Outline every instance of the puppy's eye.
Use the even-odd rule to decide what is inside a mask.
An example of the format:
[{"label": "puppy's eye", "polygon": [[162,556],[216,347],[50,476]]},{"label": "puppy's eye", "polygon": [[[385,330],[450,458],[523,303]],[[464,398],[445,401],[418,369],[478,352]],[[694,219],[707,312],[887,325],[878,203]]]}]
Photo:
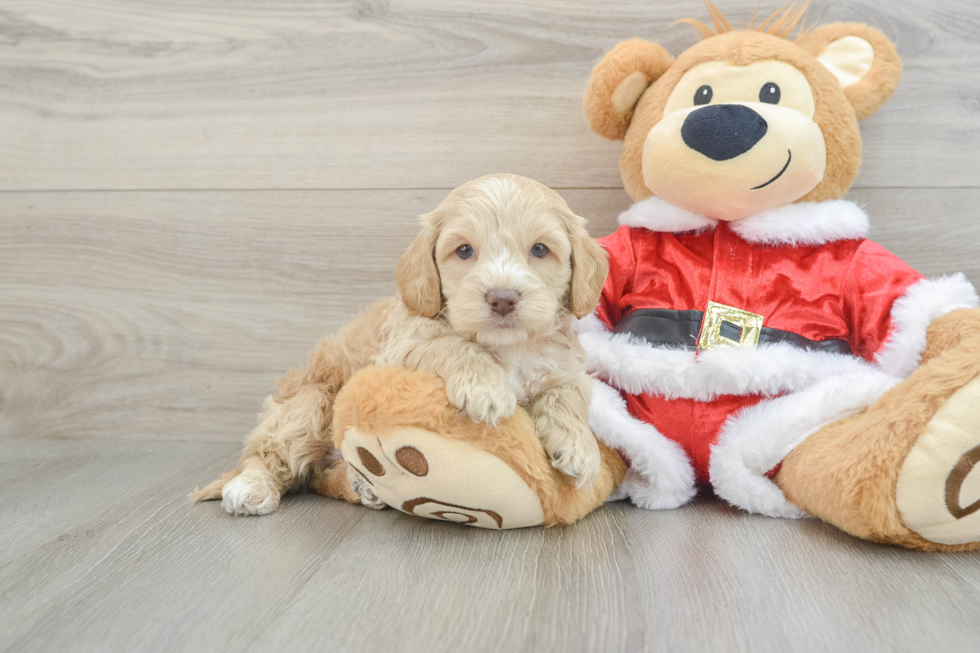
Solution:
[{"label": "puppy's eye", "polygon": [[779,86],[774,83],[770,82],[763,85],[759,95],[759,100],[765,103],[778,104],[781,97],[781,92]]},{"label": "puppy's eye", "polygon": [[694,105],[705,105],[711,102],[713,91],[711,87],[707,85],[703,85],[695,91],[694,101]]},{"label": "puppy's eye", "polygon": [[468,259],[473,257],[475,253],[472,247],[468,244],[464,244],[460,246],[455,250],[457,256],[461,259]]},{"label": "puppy's eye", "polygon": [[538,243],[531,247],[530,254],[537,258],[544,258],[550,251],[543,243]]}]

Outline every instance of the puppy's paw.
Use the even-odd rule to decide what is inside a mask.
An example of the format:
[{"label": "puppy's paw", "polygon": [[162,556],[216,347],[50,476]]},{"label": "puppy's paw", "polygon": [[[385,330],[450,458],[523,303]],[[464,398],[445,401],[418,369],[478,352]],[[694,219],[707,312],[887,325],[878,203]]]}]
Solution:
[{"label": "puppy's paw", "polygon": [[496,367],[483,374],[471,374],[454,378],[447,383],[447,395],[451,403],[475,421],[496,425],[500,420],[508,418],[515,412],[517,405],[516,393],[502,370]]},{"label": "puppy's paw", "polygon": [[576,480],[576,489],[594,485],[598,478],[601,466],[601,456],[597,440],[589,429],[576,429],[576,433],[548,431],[553,427],[546,426],[544,434],[539,423],[538,430],[543,446],[551,461],[552,466],[564,474]]},{"label": "puppy's paw", "polygon": [[367,507],[377,510],[384,509],[386,505],[375,493],[371,486],[352,466],[347,465],[347,478],[352,490],[358,497],[361,503]]},{"label": "puppy's paw", "polygon": [[280,493],[270,475],[257,470],[247,470],[222,486],[222,506],[227,512],[237,515],[263,515],[271,513],[280,505]]}]

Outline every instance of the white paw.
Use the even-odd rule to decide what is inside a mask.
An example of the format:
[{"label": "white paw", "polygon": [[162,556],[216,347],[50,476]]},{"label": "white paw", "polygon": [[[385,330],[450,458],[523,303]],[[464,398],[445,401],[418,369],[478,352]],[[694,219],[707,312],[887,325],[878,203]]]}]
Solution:
[{"label": "white paw", "polygon": [[280,500],[280,493],[268,475],[252,471],[246,471],[225,484],[222,490],[222,507],[229,513],[239,515],[263,515],[271,513],[278,507]]},{"label": "white paw", "polygon": [[352,466],[348,465],[347,470],[348,481],[352,490],[360,499],[361,503],[367,507],[378,510],[385,508],[386,504],[377,496],[371,486]]},{"label": "white paw", "polygon": [[495,425],[501,420],[510,417],[517,408],[517,400],[515,392],[501,369],[496,368],[484,375],[476,374],[468,374],[461,378],[455,378],[447,383],[447,396],[454,406],[475,421]]},{"label": "white paw", "polygon": [[598,478],[601,466],[601,456],[597,441],[590,431],[587,437],[568,434],[557,437],[551,436],[543,441],[544,447],[553,467],[564,474],[575,479],[577,488],[594,485]]}]

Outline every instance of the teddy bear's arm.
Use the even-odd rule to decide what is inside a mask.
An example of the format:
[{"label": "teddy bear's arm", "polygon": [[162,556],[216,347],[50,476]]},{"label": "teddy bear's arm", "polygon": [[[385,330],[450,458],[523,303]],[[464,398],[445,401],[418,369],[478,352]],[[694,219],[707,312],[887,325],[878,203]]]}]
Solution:
[{"label": "teddy bear's arm", "polygon": [[848,331],[848,340],[854,354],[871,362],[885,346],[894,328],[892,311],[896,301],[900,300],[915,283],[923,279],[922,275],[902,260],[881,246],[871,241],[865,241],[856,251],[844,280],[842,291],[844,316]]},{"label": "teddy bear's arm", "polygon": [[609,270],[595,314],[611,329],[620,321],[623,311],[622,300],[624,296],[632,291],[636,262],[631,235],[631,228],[623,225],[614,233],[598,239],[599,244],[607,251],[609,260]]},{"label": "teddy bear's arm", "polygon": [[958,309],[976,308],[980,302],[972,285],[961,273],[930,279],[923,276],[906,263],[876,243],[864,241],[854,256],[842,290],[845,320],[849,330],[849,340],[854,353],[876,364],[889,375],[903,378],[912,373],[920,364],[930,338],[937,338],[949,329],[930,329],[934,322]]}]

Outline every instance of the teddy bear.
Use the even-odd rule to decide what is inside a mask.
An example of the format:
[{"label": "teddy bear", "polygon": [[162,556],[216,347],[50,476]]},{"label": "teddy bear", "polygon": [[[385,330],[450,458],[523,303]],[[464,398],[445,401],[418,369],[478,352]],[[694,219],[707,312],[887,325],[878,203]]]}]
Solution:
[{"label": "teddy bear", "polygon": [[625,189],[635,203],[619,217],[619,229],[599,242],[609,251],[610,269],[597,311],[578,326],[591,370],[599,379],[590,408],[590,424],[598,437],[630,460],[630,470],[615,494],[645,508],[671,508],[687,503],[702,485],[737,508],[772,517],[817,517],[863,539],[932,551],[968,550],[980,546],[980,316],[975,289],[961,273],[930,280],[867,237],[869,220],[863,209],[843,198],[860,170],[862,145],[858,124],[887,102],[899,84],[903,66],[894,46],[880,31],[860,23],[835,23],[802,30],[803,9],[780,12],[759,25],[738,30],[707,0],[713,26],[685,18],[705,38],[674,58],[657,43],[636,39],[618,44],[595,65],[582,101],[587,120],[597,135],[623,142],[619,166]]},{"label": "teddy bear", "polygon": [[961,551],[980,547],[980,300],[963,274],[929,280],[867,237],[868,219],[863,210],[843,198],[861,166],[859,123],[889,100],[901,79],[901,62],[892,43],[877,29],[854,23],[825,24],[789,39],[804,10],[781,11],[758,26],[736,31],[709,0],[713,28],[688,18],[705,39],[674,58],[657,44],[637,39],[618,44],[594,67],[582,102],[590,125],[600,136],[624,142],[619,166],[626,191],[637,202],[619,217],[619,230],[601,240],[611,267],[595,312],[576,326],[595,378],[588,420],[600,443],[602,465],[598,483],[580,489],[551,466],[523,409],[496,427],[471,422],[448,402],[442,380],[427,373],[380,367],[361,369],[337,395],[332,433],[339,456],[354,473],[323,475],[332,482],[312,488],[323,494],[434,519],[493,529],[574,523],[607,500],[628,499],[644,509],[673,508],[687,503],[702,485],[737,508],[771,517],[817,517],[859,538],[929,551]]}]

